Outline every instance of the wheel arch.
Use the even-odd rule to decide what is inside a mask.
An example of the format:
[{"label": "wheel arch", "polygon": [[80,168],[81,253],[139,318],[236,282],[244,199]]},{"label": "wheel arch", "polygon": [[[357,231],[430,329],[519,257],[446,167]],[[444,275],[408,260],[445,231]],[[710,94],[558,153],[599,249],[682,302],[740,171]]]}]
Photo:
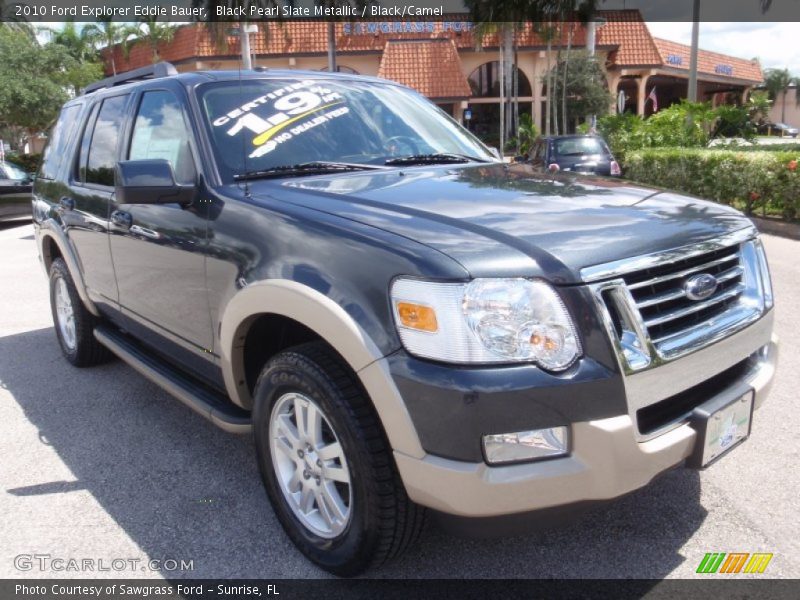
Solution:
[{"label": "wheel arch", "polygon": [[39,236],[39,250],[43,266],[48,275],[53,261],[61,257],[66,264],[82,302],[89,312],[96,317],[102,316],[99,311],[88,295],[82,273],[76,256],[61,226],[55,223],[51,218],[40,224]]},{"label": "wheel arch", "polygon": [[390,444],[394,450],[422,458],[424,453],[409,414],[389,372],[384,356],[374,342],[347,312],[331,298],[307,286],[293,281],[276,279],[256,282],[239,291],[225,307],[220,327],[220,350],[224,382],[229,395],[234,403],[249,410],[253,403],[248,380],[246,355],[248,333],[258,320],[271,315],[291,319],[325,342],[338,353],[356,375],[367,393],[382,423]]}]

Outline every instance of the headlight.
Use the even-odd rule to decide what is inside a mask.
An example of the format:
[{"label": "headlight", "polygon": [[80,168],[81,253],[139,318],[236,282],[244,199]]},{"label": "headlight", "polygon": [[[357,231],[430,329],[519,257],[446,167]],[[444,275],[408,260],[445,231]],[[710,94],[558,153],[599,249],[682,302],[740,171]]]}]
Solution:
[{"label": "headlight", "polygon": [[406,349],[415,356],[456,363],[490,363],[533,362],[548,370],[561,371],[571,366],[580,355],[581,347],[572,320],[556,291],[544,281],[521,279],[476,279],[468,283],[443,283],[401,278],[394,282],[391,292],[394,313],[401,339]]}]

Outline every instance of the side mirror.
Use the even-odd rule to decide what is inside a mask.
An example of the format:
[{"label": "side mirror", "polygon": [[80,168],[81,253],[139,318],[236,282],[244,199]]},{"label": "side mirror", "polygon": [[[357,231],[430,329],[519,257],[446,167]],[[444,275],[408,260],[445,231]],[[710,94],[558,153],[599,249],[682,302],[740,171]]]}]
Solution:
[{"label": "side mirror", "polygon": [[148,159],[123,161],[118,162],[116,168],[116,201],[121,204],[167,204],[176,203],[184,206],[192,203],[196,189],[194,185],[180,185],[176,183],[174,174],[171,164],[166,159]]}]

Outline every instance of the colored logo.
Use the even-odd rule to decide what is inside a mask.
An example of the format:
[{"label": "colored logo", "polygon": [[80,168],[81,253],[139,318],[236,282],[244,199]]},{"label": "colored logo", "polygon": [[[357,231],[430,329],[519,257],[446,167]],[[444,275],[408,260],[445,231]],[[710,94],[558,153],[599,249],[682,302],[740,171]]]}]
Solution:
[{"label": "colored logo", "polygon": [[696,570],[696,573],[713,574],[764,573],[773,556],[771,553],[706,553],[703,559]]},{"label": "colored logo", "polygon": [[688,278],[683,286],[687,297],[691,300],[698,301],[706,299],[712,295],[717,290],[718,282],[715,276],[707,273],[704,273]]}]

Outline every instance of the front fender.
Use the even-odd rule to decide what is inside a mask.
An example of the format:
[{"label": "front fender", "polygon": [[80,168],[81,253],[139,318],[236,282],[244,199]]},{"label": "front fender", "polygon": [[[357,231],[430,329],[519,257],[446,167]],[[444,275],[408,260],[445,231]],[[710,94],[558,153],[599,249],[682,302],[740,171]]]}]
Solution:
[{"label": "front fender", "polygon": [[341,306],[323,294],[305,285],[290,280],[272,279],[254,283],[237,292],[225,308],[220,327],[220,349],[224,382],[229,395],[234,402],[244,408],[250,408],[253,401],[245,378],[244,346],[249,325],[257,318],[265,314],[274,314],[290,318],[311,329],[339,353],[358,377],[376,409],[392,448],[407,455],[421,458],[425,454],[405,405],[391,377],[384,357],[374,342]]}]

